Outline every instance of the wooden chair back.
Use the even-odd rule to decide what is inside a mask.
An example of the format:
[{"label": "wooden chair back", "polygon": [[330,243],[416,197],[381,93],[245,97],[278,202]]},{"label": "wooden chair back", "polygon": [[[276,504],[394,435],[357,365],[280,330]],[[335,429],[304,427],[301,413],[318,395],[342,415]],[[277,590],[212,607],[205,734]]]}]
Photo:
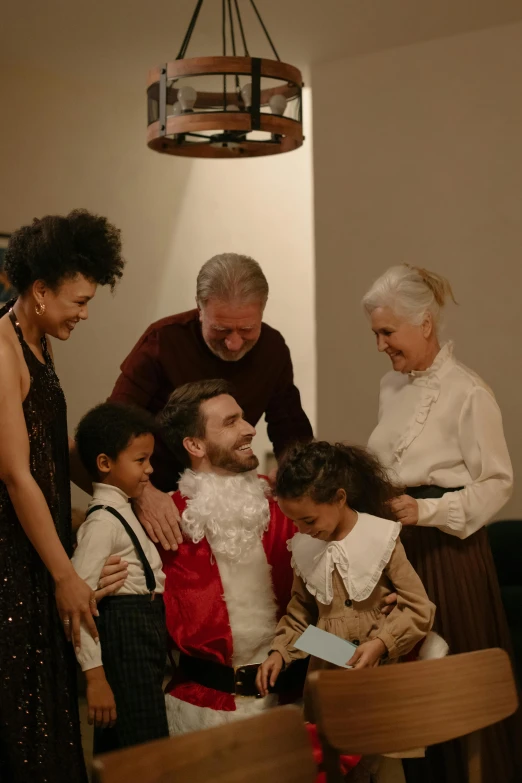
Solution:
[{"label": "wooden chair back", "polygon": [[317,772],[308,735],[304,725],[301,711],[291,706],[267,710],[258,716],[233,722],[226,725],[153,742],[96,757],[93,764],[93,783],[197,783],[306,783],[314,783]]},{"label": "wooden chair back", "polygon": [[506,652],[500,649],[489,649],[439,659],[413,662],[352,671],[317,671],[308,677],[315,720],[324,746],[328,783],[340,782],[338,758],[339,753],[379,755],[432,745],[470,734],[468,745],[468,763],[469,783],[478,783],[481,779],[479,730],[513,715],[518,705],[516,688],[510,661]]}]

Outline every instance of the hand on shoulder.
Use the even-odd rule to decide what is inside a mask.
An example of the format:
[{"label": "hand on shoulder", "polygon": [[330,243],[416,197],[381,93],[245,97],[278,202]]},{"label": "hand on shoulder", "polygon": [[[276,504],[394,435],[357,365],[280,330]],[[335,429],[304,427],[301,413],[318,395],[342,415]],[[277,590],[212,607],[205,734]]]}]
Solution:
[{"label": "hand on shoulder", "polygon": [[140,498],[134,502],[135,513],[149,536],[154,543],[160,543],[164,550],[171,550],[175,551],[182,542],[183,538],[180,527],[180,515],[171,495],[162,492],[151,484],[147,485]]}]

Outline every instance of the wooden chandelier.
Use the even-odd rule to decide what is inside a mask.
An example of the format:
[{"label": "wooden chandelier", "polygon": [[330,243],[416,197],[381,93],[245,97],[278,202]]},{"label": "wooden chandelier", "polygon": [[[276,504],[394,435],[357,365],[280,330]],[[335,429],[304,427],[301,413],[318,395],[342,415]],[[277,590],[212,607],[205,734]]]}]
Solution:
[{"label": "wooden chandelier", "polygon": [[[165,154],[210,158],[242,158],[281,153],[296,149],[303,144],[302,115],[302,79],[300,71],[291,65],[281,62],[253,0],[250,2],[277,59],[252,58],[248,50],[238,0],[222,0],[223,54],[219,56],[184,58],[203,2],[198,0],[177,59],[152,69],[148,78],[148,117],[147,144],[153,150]],[[243,56],[238,56],[236,49],[236,22],[243,42]],[[227,52],[227,15],[230,41],[232,52]]]}]

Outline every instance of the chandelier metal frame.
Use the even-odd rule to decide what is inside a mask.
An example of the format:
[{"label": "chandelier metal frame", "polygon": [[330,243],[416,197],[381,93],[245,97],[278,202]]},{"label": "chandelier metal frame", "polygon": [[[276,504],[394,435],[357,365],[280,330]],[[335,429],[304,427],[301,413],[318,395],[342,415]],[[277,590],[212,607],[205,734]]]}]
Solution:
[{"label": "chandelier metal frame", "polygon": [[[150,148],[164,154],[211,158],[236,158],[261,156],[291,151],[301,146],[304,140],[302,122],[302,77],[299,69],[281,61],[254,1],[250,2],[276,59],[250,57],[238,0],[222,0],[222,55],[185,58],[204,0],[198,0],[176,60],[160,65],[149,72],[147,85],[148,105],[147,143]],[[217,75],[222,77],[222,91],[199,91],[193,106],[181,108],[179,98],[183,89],[176,86],[179,79]],[[295,117],[283,116],[289,104],[293,105]],[[237,53],[236,40],[241,37],[243,54]],[[277,80],[276,86],[266,86],[266,79]],[[248,96],[245,101],[245,83],[248,87]],[[262,110],[270,106],[272,113]]]}]

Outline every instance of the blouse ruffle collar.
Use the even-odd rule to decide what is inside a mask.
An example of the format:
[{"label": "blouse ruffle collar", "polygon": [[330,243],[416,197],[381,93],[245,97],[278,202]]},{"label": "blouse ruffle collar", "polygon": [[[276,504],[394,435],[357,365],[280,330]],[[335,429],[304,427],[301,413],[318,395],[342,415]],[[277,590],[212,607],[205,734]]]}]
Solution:
[{"label": "blouse ruffle collar", "polygon": [[409,376],[411,380],[419,384],[424,380],[432,379],[437,376],[442,368],[449,359],[453,358],[454,348],[453,341],[448,341],[443,345],[431,366],[423,371],[418,370],[410,372]]},{"label": "blouse ruffle collar", "polygon": [[441,373],[449,361],[453,361],[453,342],[449,341],[440,350],[431,366],[426,371],[413,371],[408,374],[409,382],[423,388],[416,408],[408,426],[405,430],[395,450],[394,457],[398,462],[401,458],[403,453],[419,435],[423,429],[432,406],[438,399],[441,386]]},{"label": "blouse ruffle collar", "polygon": [[350,599],[358,602],[366,600],[372,593],[392,555],[402,526],[397,522],[361,513],[353,530],[341,541],[325,542],[304,534],[297,533],[288,543],[288,547],[292,554],[292,567],[305,583],[308,591],[321,603],[327,605],[331,604],[333,599],[333,582],[332,575],[335,567],[341,577]]}]

